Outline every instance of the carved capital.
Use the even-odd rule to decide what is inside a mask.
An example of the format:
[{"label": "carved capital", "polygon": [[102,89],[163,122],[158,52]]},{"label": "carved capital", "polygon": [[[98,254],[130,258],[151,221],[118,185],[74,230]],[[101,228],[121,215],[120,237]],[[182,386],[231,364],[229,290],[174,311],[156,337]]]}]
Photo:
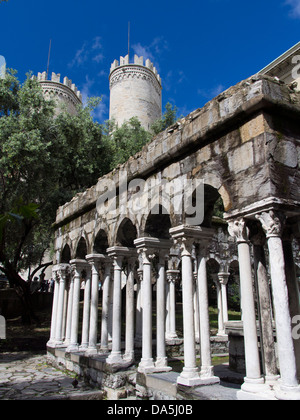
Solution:
[{"label": "carved capital", "polygon": [[272,211],[268,211],[270,212],[264,212],[260,214],[256,215],[256,217],[261,223],[263,229],[266,234],[267,238],[274,237],[281,237],[283,230],[285,217],[280,213]]},{"label": "carved capital", "polygon": [[238,220],[231,221],[229,222],[228,229],[229,234],[236,239],[238,243],[248,242],[249,240],[249,230],[244,219],[236,219]]},{"label": "carved capital", "polygon": [[218,274],[218,278],[221,285],[225,285],[226,286],[228,282],[230,274],[225,272],[219,272]]},{"label": "carved capital", "polygon": [[167,280],[170,284],[171,282],[175,284],[179,279],[180,277],[180,271],[178,270],[167,270],[166,274]]}]

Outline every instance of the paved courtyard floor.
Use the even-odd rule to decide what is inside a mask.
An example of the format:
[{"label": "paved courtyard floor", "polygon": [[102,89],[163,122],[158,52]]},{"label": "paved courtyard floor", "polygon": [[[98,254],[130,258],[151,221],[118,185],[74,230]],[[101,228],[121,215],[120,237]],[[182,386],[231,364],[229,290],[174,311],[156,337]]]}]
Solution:
[{"label": "paved courtyard floor", "polygon": [[76,380],[75,375],[55,369],[47,364],[45,354],[36,354],[28,352],[20,352],[16,353],[0,353],[0,400],[18,400],[55,399],[101,399],[102,395],[101,391],[96,390],[87,386],[84,382]]}]

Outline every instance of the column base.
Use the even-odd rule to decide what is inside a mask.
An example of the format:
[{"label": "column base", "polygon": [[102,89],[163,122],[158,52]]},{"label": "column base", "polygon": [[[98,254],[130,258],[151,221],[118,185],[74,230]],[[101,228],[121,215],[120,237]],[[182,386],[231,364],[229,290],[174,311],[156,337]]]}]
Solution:
[{"label": "column base", "polygon": [[141,361],[138,367],[138,372],[146,374],[149,373],[154,373],[155,371],[155,366],[152,358],[148,358],[150,359],[141,359]]},{"label": "column base", "polygon": [[168,359],[165,357],[161,358],[157,358],[155,364],[155,372],[159,373],[160,372],[168,372],[172,371],[172,369],[169,365],[168,367]]},{"label": "column base", "polygon": [[273,390],[269,385],[264,382],[264,378],[253,379],[245,378],[245,381],[242,386],[240,391],[237,392],[237,396],[238,400],[276,400],[275,394]]},{"label": "column base", "polygon": [[79,345],[77,344],[72,344],[68,346],[66,350],[67,353],[72,353],[79,352]]},{"label": "column base", "polygon": [[95,347],[88,347],[86,350],[85,354],[88,356],[97,355],[98,353],[97,348]]},{"label": "column base", "polygon": [[200,371],[200,378],[203,382],[203,385],[208,385],[219,384],[220,382],[220,378],[214,375],[214,368],[213,366],[209,366],[207,367],[202,367]]},{"label": "column base", "polygon": [[130,351],[130,352],[125,353],[123,357],[123,360],[126,362],[134,362],[135,358],[134,351]]},{"label": "column base", "polygon": [[124,361],[122,357],[122,356],[121,352],[117,351],[115,352],[111,352],[109,356],[108,357],[107,356],[106,363],[111,365],[118,364],[122,364]]},{"label": "column base", "polygon": [[88,344],[81,344],[79,347],[79,351],[84,352],[86,352],[88,348]]},{"label": "column base", "polygon": [[295,401],[300,400],[300,385],[293,387],[289,387],[282,385],[280,385],[280,379],[278,385],[274,387],[275,391],[275,395],[278,400],[290,400]]}]

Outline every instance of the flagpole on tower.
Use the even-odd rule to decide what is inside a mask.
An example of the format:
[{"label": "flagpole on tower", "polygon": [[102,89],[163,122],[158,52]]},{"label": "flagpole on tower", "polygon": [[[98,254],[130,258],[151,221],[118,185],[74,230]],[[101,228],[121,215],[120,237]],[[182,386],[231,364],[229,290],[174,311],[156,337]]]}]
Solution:
[{"label": "flagpole on tower", "polygon": [[128,22],[128,60],[130,57],[130,22]]},{"label": "flagpole on tower", "polygon": [[51,47],[52,41],[50,38],[50,42],[48,55],[47,70],[47,81],[48,79],[49,69],[50,61]]}]

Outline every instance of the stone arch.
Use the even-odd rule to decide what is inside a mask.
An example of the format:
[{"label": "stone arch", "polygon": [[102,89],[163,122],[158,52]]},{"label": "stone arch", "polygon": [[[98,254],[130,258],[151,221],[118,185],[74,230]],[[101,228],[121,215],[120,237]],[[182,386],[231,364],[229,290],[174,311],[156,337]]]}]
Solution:
[{"label": "stone arch", "polygon": [[83,236],[82,235],[78,242],[76,247],[75,258],[78,259],[85,259],[85,258],[88,253],[88,246],[86,238]]},{"label": "stone arch", "polygon": [[66,243],[62,250],[60,257],[60,263],[64,264],[68,264],[72,258],[72,254],[70,245],[67,243]]},{"label": "stone arch", "polygon": [[100,229],[96,235],[93,242],[93,253],[102,254],[106,254],[106,251],[109,247],[108,236],[105,230],[104,229]]},{"label": "stone arch", "polygon": [[169,214],[166,210],[162,205],[157,205],[150,212],[145,220],[144,231],[145,236],[155,237],[162,239],[170,239],[170,235],[169,231],[172,226],[171,218]]},{"label": "stone arch", "polygon": [[203,179],[203,181],[205,185],[209,185],[213,188],[217,190],[223,202],[225,212],[229,211],[232,207],[232,198],[231,198],[229,190],[224,181],[217,173],[213,172],[198,172],[194,177],[194,178]]},{"label": "stone arch", "polygon": [[134,248],[134,240],[137,239],[137,229],[132,220],[127,217],[125,217],[120,223],[116,231],[115,237],[115,241],[114,241],[116,245],[121,246],[132,248]]}]

